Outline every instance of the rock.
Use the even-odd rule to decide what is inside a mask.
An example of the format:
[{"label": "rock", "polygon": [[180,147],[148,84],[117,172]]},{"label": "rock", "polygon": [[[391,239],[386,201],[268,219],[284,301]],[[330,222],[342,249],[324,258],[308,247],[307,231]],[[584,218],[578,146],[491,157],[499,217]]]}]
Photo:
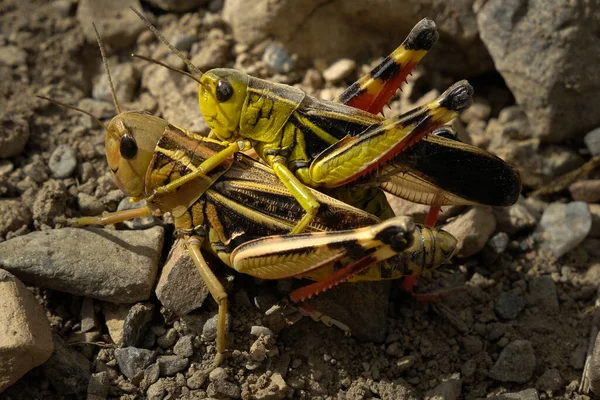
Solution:
[{"label": "rock", "polygon": [[149,387],[146,393],[146,398],[151,399],[162,399],[165,397],[166,387],[165,381],[161,379],[153,384]]},{"label": "rock", "polygon": [[54,351],[43,367],[45,376],[61,395],[66,396],[80,396],[85,395],[91,377],[90,370],[90,363],[82,354],[65,343],[58,335],[53,334],[54,347]]},{"label": "rock", "polygon": [[118,303],[130,303],[149,299],[155,280],[163,242],[163,229],[158,227],[143,231],[111,231],[95,228],[86,229],[70,228],[35,232],[0,243],[0,267],[8,270],[29,283],[82,296],[86,296]]},{"label": "rock", "polygon": [[177,340],[177,332],[174,328],[170,328],[162,335],[157,338],[157,341],[158,345],[164,349],[166,349],[174,346]]},{"label": "rock", "polygon": [[164,377],[165,376],[172,376],[178,373],[183,371],[187,368],[189,361],[187,358],[182,358],[173,354],[172,356],[162,356],[158,357],[158,363],[160,370],[160,375]]},{"label": "rock", "polygon": [[550,276],[543,276],[536,278],[529,282],[529,288],[528,303],[539,306],[543,312],[552,315],[559,313],[559,305],[556,284]]},{"label": "rock", "polygon": [[162,270],[160,278],[156,288],[156,296],[164,307],[174,312],[178,315],[182,316],[201,306],[206,298],[209,294],[209,290],[202,279],[182,241],[178,241],[173,246],[168,260]]},{"label": "rock", "polygon": [[536,388],[541,391],[547,392],[551,392],[555,393],[563,388],[563,379],[560,373],[557,369],[548,369],[539,377],[536,383]]},{"label": "rock", "polygon": [[115,349],[115,357],[121,371],[127,378],[132,379],[140,373],[144,371],[144,369],[154,362],[157,355],[156,351],[136,348],[134,347],[126,347],[124,348],[119,348]]},{"label": "rock", "polygon": [[219,380],[210,383],[207,388],[207,395],[211,397],[222,398],[231,398],[235,399],[240,398],[241,394],[241,390],[238,386],[233,383],[223,380]]},{"label": "rock", "polygon": [[[210,342],[216,340],[218,317],[218,313],[215,313],[211,318],[207,319],[202,328],[202,340],[205,342]],[[231,317],[228,312],[226,319],[226,325],[225,332],[229,331],[231,324]]]},{"label": "rock", "polygon": [[584,142],[586,146],[590,152],[592,156],[600,155],[600,128],[596,128],[584,135]]},{"label": "rock", "polygon": [[460,398],[462,386],[462,379],[460,378],[460,374],[455,373],[449,379],[443,379],[441,383],[431,390],[425,393],[425,399],[434,400],[456,400]]},{"label": "rock", "polygon": [[493,264],[498,258],[502,253],[504,253],[510,241],[510,237],[504,232],[499,232],[491,238],[483,249],[481,253],[484,261],[488,264]]},{"label": "rock", "polygon": [[160,370],[159,365],[156,361],[155,363],[151,365],[144,370],[144,379],[148,385],[152,385],[154,383],[159,380],[160,374]]},{"label": "rock", "polygon": [[501,395],[492,396],[485,399],[490,400],[540,400],[536,389],[530,388],[532,389],[527,389],[519,392],[509,393],[505,393]]},{"label": "rock", "polygon": [[[592,219],[592,225],[590,230],[589,237],[596,238],[600,237],[600,204],[589,204],[589,208]],[[1,211],[1,205],[0,209]],[[1,237],[1,232],[0,235]],[[1,200],[0,203],[1,204]]]},{"label": "rock", "polygon": [[48,226],[54,226],[56,217],[62,217],[65,213],[68,194],[62,181],[55,180],[51,180],[43,184],[41,189],[37,194],[32,207],[34,226],[39,229],[45,225]]},{"label": "rock", "polygon": [[497,230],[512,235],[524,230],[534,228],[541,216],[534,210],[526,204],[524,198],[521,196],[517,203],[511,206],[505,207],[495,207],[493,210],[497,223]]},{"label": "rock", "polygon": [[87,332],[93,330],[97,325],[97,321],[94,308],[94,300],[88,297],[84,297],[80,313],[81,321],[81,332]]},{"label": "rock", "polygon": [[155,307],[150,303],[137,303],[131,307],[124,321],[123,330],[123,346],[132,346],[134,347],[139,345],[145,334],[152,319],[152,314]]},{"label": "rock", "polygon": [[28,371],[46,361],[52,353],[54,348],[50,326],[44,310],[29,290],[14,276],[8,272],[0,269],[0,297],[2,306],[0,308],[0,393],[15,382]]},{"label": "rock", "polygon": [[589,364],[589,370],[587,374],[588,376],[590,388],[593,393],[596,394],[600,393],[600,334],[598,334],[595,339],[594,346]]},{"label": "rock", "polygon": [[450,5],[442,0],[434,0],[426,3],[416,0],[404,1],[401,7],[387,0],[377,0],[367,3],[359,1],[346,1],[338,3],[324,3],[319,0],[312,0],[300,3],[292,0],[279,1],[275,3],[264,0],[249,2],[242,0],[229,0],[224,3],[223,17],[231,26],[236,41],[249,45],[257,44],[268,38],[279,40],[287,50],[305,60],[323,59],[327,64],[342,58],[358,59],[368,53],[372,56],[384,57],[404,40],[413,26],[425,15],[437,22],[440,35],[439,44],[427,55],[426,63],[439,69],[463,77],[467,74],[477,74],[492,67],[491,60],[479,38],[472,0],[460,0]]},{"label": "rock", "polygon": [[[110,71],[118,102],[121,104],[132,102],[134,99],[135,90],[139,83],[140,76],[139,71],[135,69],[133,63],[128,62],[122,64],[114,65],[114,63],[109,63]],[[94,99],[103,101],[112,104],[113,100],[108,79],[108,75],[102,71],[93,82],[92,95]],[[113,113],[115,113],[114,106],[113,107]]]},{"label": "rock", "polygon": [[98,29],[102,42],[113,50],[117,50],[131,47],[135,42],[138,36],[145,28],[144,23],[128,8],[132,6],[138,10],[142,10],[139,0],[106,0],[102,2],[97,2],[93,0],[81,0],[77,8],[77,12],[76,16],[80,24],[85,37],[88,43],[96,44],[96,39],[92,24],[94,22]]},{"label": "rock", "polygon": [[0,237],[5,237],[7,233],[18,230],[24,226],[29,226],[32,222],[32,215],[28,207],[24,202],[16,200],[0,199],[0,214],[2,217],[0,220]]},{"label": "rock", "polygon": [[174,354],[178,356],[183,358],[187,358],[191,357],[194,353],[193,342],[193,335],[185,335],[178,340],[173,349]]},{"label": "rock", "polygon": [[561,257],[579,245],[587,236],[591,229],[592,223],[592,218],[587,204],[582,202],[572,202],[567,204],[557,203],[553,203],[549,205],[543,214],[536,232],[541,235],[542,241],[539,248],[550,252],[557,258]]},{"label": "rock", "polygon": [[27,53],[22,49],[16,46],[9,45],[7,46],[0,47],[0,62],[10,67],[26,66]]},{"label": "rock", "polygon": [[208,2],[208,0],[148,0],[149,3],[156,7],[160,8],[161,10],[173,12],[184,12],[191,11],[200,7]]},{"label": "rock", "polygon": [[527,303],[526,300],[519,296],[508,293],[501,293],[496,302],[494,310],[499,317],[505,320],[512,320],[516,319],[518,315],[524,308]]},{"label": "rock", "polygon": [[[594,66],[600,63],[600,55],[595,51],[600,45],[600,38],[592,34],[599,21],[597,14],[585,12],[585,6],[571,7],[560,0],[528,2],[526,8],[521,0],[494,0],[483,3],[477,13],[477,21],[482,39],[494,60],[495,65],[514,95],[518,104],[525,109],[535,135],[545,141],[558,142],[578,135],[600,124],[600,115],[594,112],[600,105],[600,72]],[[519,43],[516,49],[513,43]]]},{"label": "rock", "polygon": [[75,172],[77,165],[76,152],[68,145],[59,145],[53,152],[49,160],[49,168],[55,178],[59,178],[61,179],[69,177]]},{"label": "rock", "polygon": [[287,73],[291,71],[295,66],[295,61],[280,44],[270,43],[265,49],[262,57],[262,61],[272,70],[277,73]]},{"label": "rock", "polygon": [[46,166],[43,161],[39,157],[31,163],[25,166],[23,170],[27,176],[37,183],[42,183],[48,180],[48,175],[47,171]]},{"label": "rock", "polygon": [[230,56],[230,48],[232,44],[221,29],[215,28],[210,31],[202,44],[192,45],[192,52],[196,54],[191,59],[192,63],[197,66],[200,70],[205,71],[210,69],[224,67],[229,60]]},{"label": "rock", "polygon": [[125,318],[126,318],[130,308],[128,305],[118,305],[110,303],[104,303],[102,307],[105,319],[105,323],[108,329],[110,337],[117,346],[123,346],[123,331]]},{"label": "rock", "polygon": [[228,378],[227,371],[222,367],[216,367],[216,368],[209,372],[209,379],[212,383],[213,382],[220,380],[227,380]]},{"label": "rock", "polygon": [[203,371],[198,370],[193,373],[187,380],[187,385],[189,388],[193,390],[198,389],[202,387],[206,381],[207,377],[206,373]]},{"label": "rock", "polygon": [[263,387],[259,387],[252,397],[258,400],[281,400],[285,398],[291,390],[285,381],[283,376],[280,373],[276,372],[270,376],[270,382]]},{"label": "rock", "polygon": [[82,192],[77,193],[77,203],[82,215],[87,216],[92,216],[101,214],[104,210],[104,204],[99,200],[93,196]]},{"label": "rock", "polygon": [[0,159],[3,158],[16,157],[22,153],[28,141],[30,134],[28,121],[17,115],[9,115],[5,113],[0,115]]},{"label": "rock", "polygon": [[326,81],[331,82],[337,82],[342,80],[349,76],[353,72],[356,67],[356,61],[349,59],[340,59],[331,65],[323,72],[323,76]]},{"label": "rock", "polygon": [[581,201],[589,203],[595,203],[600,201],[600,179],[596,179],[594,180],[584,180],[572,183],[569,187],[569,190],[574,201]]},{"label": "rock", "polygon": [[466,213],[461,215],[451,222],[443,226],[444,230],[450,233],[458,239],[457,249],[459,257],[469,257],[479,252],[485,245],[496,229],[496,222],[491,208],[478,206],[473,208]]},{"label": "rock", "polygon": [[104,372],[95,373],[91,375],[87,390],[88,400],[105,399],[108,397],[108,393],[110,388],[110,375],[108,371],[102,371]]},{"label": "rock", "polygon": [[[115,116],[116,112],[115,107],[112,103],[112,98],[110,102],[88,98],[82,98],[78,103],[78,107],[89,112],[93,115],[102,120],[109,119]],[[87,127],[92,128],[97,127],[97,122],[93,119],[91,117],[87,117]]]},{"label": "rock", "polygon": [[526,340],[514,340],[507,345],[502,351],[498,359],[491,369],[489,375],[492,379],[503,382],[508,382],[525,383],[531,379],[536,365],[536,357],[532,346],[530,342]]},{"label": "rock", "polygon": [[254,336],[259,337],[260,335],[274,337],[274,335],[272,331],[268,328],[263,326],[252,326],[250,331],[252,336]]}]

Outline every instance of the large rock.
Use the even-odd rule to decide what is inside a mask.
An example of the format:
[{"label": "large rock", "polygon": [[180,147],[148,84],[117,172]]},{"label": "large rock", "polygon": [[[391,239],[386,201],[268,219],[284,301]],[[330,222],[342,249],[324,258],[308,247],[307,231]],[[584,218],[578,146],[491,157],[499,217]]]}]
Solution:
[{"label": "large rock", "polygon": [[0,243],[0,268],[6,269],[25,281],[39,286],[118,303],[130,303],[146,300],[150,297],[156,277],[163,241],[164,232],[160,226],[143,231],[113,231],[95,228],[88,229],[70,228],[35,232]]},{"label": "large rock", "polygon": [[425,16],[437,22],[440,35],[439,44],[433,49],[426,62],[440,69],[462,77],[484,71],[492,67],[490,58],[479,38],[475,15],[472,10],[474,0],[458,0],[450,3],[442,0],[410,0],[399,3],[393,0],[375,0],[367,2],[359,0],[334,2],[323,0],[309,0],[300,2],[291,0],[276,1],[258,0],[250,2],[243,0],[227,0],[224,5],[223,18],[231,24],[235,39],[239,42],[252,45],[270,37],[276,38],[291,52],[307,60],[322,59],[330,63],[344,57],[351,58],[364,57],[368,52],[370,56],[384,56],[400,44],[414,25]]},{"label": "large rock", "polygon": [[14,276],[8,272],[0,269],[0,392],[15,382],[28,371],[46,361],[50,356],[54,348],[50,326],[43,309],[29,290]]},{"label": "large rock", "polygon": [[566,2],[562,0],[490,0],[485,2],[476,15],[481,37],[491,55],[498,70],[515,96],[517,103],[525,109],[535,135],[544,141],[556,142],[585,133],[600,124],[600,114],[596,112],[600,105],[600,54],[597,50],[600,46],[600,37],[596,33],[600,18],[597,12],[598,2]]}]

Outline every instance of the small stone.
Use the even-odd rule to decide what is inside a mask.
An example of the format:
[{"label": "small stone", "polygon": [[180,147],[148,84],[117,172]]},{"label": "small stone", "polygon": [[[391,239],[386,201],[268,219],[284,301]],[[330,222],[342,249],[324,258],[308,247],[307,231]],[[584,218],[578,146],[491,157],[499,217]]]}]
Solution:
[{"label": "small stone", "polygon": [[349,59],[340,59],[331,65],[323,72],[323,76],[326,81],[331,82],[336,82],[344,79],[350,75],[356,67],[356,61]]},{"label": "small stone", "polygon": [[40,228],[45,225],[50,226],[54,226],[56,218],[64,216],[66,209],[66,205],[68,194],[62,181],[55,180],[51,180],[45,183],[37,194],[32,207],[33,220],[35,228]]},{"label": "small stone", "polygon": [[528,302],[538,306],[543,312],[552,315],[559,313],[559,305],[556,284],[550,276],[542,276],[537,278],[536,278],[529,282],[529,289]]},{"label": "small stone", "polygon": [[570,359],[570,363],[571,367],[577,370],[582,370],[584,367],[586,357],[587,349],[587,345],[583,344],[579,346],[571,353]]},{"label": "small stone", "polygon": [[396,362],[396,366],[399,370],[400,373],[409,369],[415,364],[417,360],[417,356],[408,355],[410,356],[405,356],[401,358]]},{"label": "small stone", "polygon": [[393,342],[388,345],[386,349],[386,354],[387,354],[394,357],[401,357],[405,354],[404,353],[402,346],[400,342]]},{"label": "small stone", "polygon": [[48,180],[48,175],[46,166],[42,160],[38,158],[31,163],[25,166],[24,169],[25,174],[29,177],[34,181],[38,183],[42,183]]},{"label": "small stone", "polygon": [[86,296],[118,303],[129,303],[147,300],[150,296],[156,277],[163,241],[164,230],[158,226],[144,231],[112,231],[95,228],[80,229],[76,228],[57,229],[31,233],[0,243],[0,267],[8,270],[17,276],[32,284],[81,296]]},{"label": "small stone", "polygon": [[193,341],[193,335],[185,335],[178,340],[173,349],[174,354],[184,358],[189,358],[194,354]]},{"label": "small stone", "polygon": [[[108,119],[114,117],[115,113],[115,108],[112,102],[103,101],[90,98],[84,98],[78,102],[78,107],[82,109],[87,111],[101,120]],[[96,121],[90,117],[85,118],[86,127],[90,128],[94,128],[98,126]]]},{"label": "small stone", "polygon": [[0,312],[0,392],[15,382],[28,371],[46,361],[52,354],[54,347],[50,325],[43,309],[34,296],[16,277],[4,270],[0,269],[0,297],[1,301]]},{"label": "small stone", "polygon": [[531,379],[536,365],[536,357],[532,346],[530,342],[526,340],[516,340],[509,343],[502,351],[498,359],[491,369],[489,375],[492,379],[503,382],[525,383]]},{"label": "small stone", "polygon": [[562,389],[563,385],[563,379],[560,373],[557,369],[548,369],[539,377],[536,383],[536,388],[541,391],[547,392],[551,392],[555,393]]},{"label": "small stone", "polygon": [[278,44],[272,43],[267,46],[264,51],[262,58],[262,60],[269,68],[278,73],[287,73],[291,71],[295,66],[295,62],[292,58],[282,46]]},{"label": "small stone", "polygon": [[103,371],[91,375],[87,390],[88,400],[91,398],[94,399],[106,399],[110,388],[110,375],[108,371]]},{"label": "small stone", "polygon": [[[202,328],[202,340],[205,342],[210,342],[215,340],[217,332],[218,314],[215,314],[210,318],[206,321]],[[231,317],[228,312],[226,319],[226,327],[225,332],[229,331],[231,322]]]},{"label": "small stone", "polygon": [[595,203],[600,201],[600,179],[596,179],[594,180],[584,180],[575,182],[569,186],[569,190],[574,201],[581,201],[589,203]]},{"label": "small stone", "polygon": [[88,297],[84,297],[83,301],[80,314],[81,318],[81,332],[86,332],[90,331],[96,327],[96,319],[93,299]]},{"label": "small stone", "polygon": [[156,295],[163,306],[181,316],[185,315],[201,306],[209,294],[209,291],[197,269],[189,253],[185,247],[183,241],[177,241],[173,246],[169,257],[164,267],[163,267],[159,281],[156,287]]},{"label": "small stone", "polygon": [[209,376],[208,376],[210,381],[213,382],[220,380],[227,380],[228,376],[226,371],[223,367],[218,367],[209,372]]},{"label": "small stone", "polygon": [[157,340],[157,344],[164,349],[172,347],[176,342],[177,340],[177,331],[173,328],[171,328],[167,330],[165,334],[158,337]]},{"label": "small stone", "polygon": [[32,223],[32,215],[28,206],[23,201],[8,199],[0,199],[0,215],[3,215],[0,219],[0,237],[4,237],[7,233],[18,230],[24,226],[27,227]]},{"label": "small stone", "polygon": [[596,128],[589,132],[584,136],[584,142],[586,146],[592,155],[592,156],[596,156],[600,154],[600,128]]},{"label": "small stone", "polygon": [[82,214],[86,216],[92,216],[101,214],[104,210],[104,204],[99,200],[93,196],[82,192],[77,193],[77,200],[78,206]]},{"label": "small stone", "polygon": [[144,369],[144,380],[146,381],[147,385],[151,385],[155,383],[159,379],[160,375],[160,368],[158,362],[156,362]]},{"label": "small stone", "polygon": [[195,371],[187,380],[187,384],[188,388],[193,389],[191,390],[199,389],[203,386],[206,381],[207,377],[206,373],[203,371]]},{"label": "small stone", "polygon": [[127,347],[132,346],[138,346],[143,338],[152,319],[152,314],[155,307],[150,303],[137,303],[131,307],[124,322],[123,329],[123,345]]},{"label": "small stone", "polygon": [[11,45],[0,47],[0,62],[11,67],[26,66],[27,53],[22,49],[15,46]]},{"label": "small stone", "polygon": [[323,78],[321,74],[318,70],[312,68],[307,70],[302,83],[306,87],[308,87],[314,90],[321,89],[323,86]]},{"label": "small stone", "polygon": [[[131,62],[116,65],[112,64],[110,66],[111,76],[118,101],[122,104],[133,101],[136,88],[139,84],[140,75]],[[94,99],[103,101],[112,104],[113,100],[107,73],[102,72],[94,81],[92,91],[92,95]],[[113,105],[113,115],[115,112]]]},{"label": "small stone", "polygon": [[501,293],[496,302],[494,310],[499,317],[506,320],[512,320],[516,319],[518,315],[524,308],[527,303],[526,300],[519,296],[508,293]]},{"label": "small stone", "polygon": [[[29,124],[27,120],[15,115],[4,114],[0,118],[0,159],[5,158],[15,157],[22,154],[30,136]],[[0,59],[4,59],[1,56]]]},{"label": "small stone", "polygon": [[66,178],[71,176],[75,171],[77,165],[76,152],[68,145],[59,145],[53,152],[49,160],[49,168],[55,178]]},{"label": "small stone", "polygon": [[468,354],[473,355],[479,354],[482,351],[483,347],[483,342],[476,336],[465,336],[462,340],[462,342],[463,346]]},{"label": "small stone", "polygon": [[184,371],[187,368],[189,361],[187,358],[181,358],[178,356],[172,355],[174,356],[164,356],[158,357],[158,363],[160,370],[160,375],[164,377],[165,376],[173,376],[180,372]]},{"label": "small stone", "polygon": [[221,398],[231,398],[236,399],[241,397],[241,391],[239,387],[233,383],[222,380],[218,381],[212,382],[208,385],[207,390],[207,395],[212,397]]},{"label": "small stone", "polygon": [[90,363],[82,354],[64,342],[58,335],[54,334],[53,338],[55,350],[50,358],[43,366],[44,372],[46,377],[59,393],[65,396],[74,396],[78,397],[85,394],[91,377],[90,370]]},{"label": "small stone", "polygon": [[498,232],[490,239],[482,251],[482,256],[485,261],[489,264],[493,264],[499,257],[507,248],[510,241],[510,237],[504,232]]},{"label": "small stone", "polygon": [[104,313],[105,323],[108,329],[110,337],[117,346],[123,346],[123,330],[125,318],[129,312],[130,305],[118,305],[110,303],[104,303],[102,308]]},{"label": "small stone", "polygon": [[165,396],[166,389],[166,385],[164,381],[160,379],[149,387],[146,393],[146,398],[151,399],[163,399]]},{"label": "small stone", "polygon": [[462,386],[462,380],[459,374],[454,374],[449,378],[444,380],[434,388],[426,393],[425,394],[425,399],[434,400],[456,400],[460,398]]},{"label": "small stone", "polygon": [[496,221],[490,207],[480,207],[478,206],[473,208],[466,213],[461,215],[451,222],[445,225],[443,229],[451,234],[458,239],[457,249],[459,257],[469,257],[479,252],[485,245],[496,229]]},{"label": "small stone", "polygon": [[157,355],[156,351],[131,347],[126,347],[124,348],[119,348],[115,349],[115,359],[116,359],[120,369],[123,374],[130,379],[132,379],[140,373],[147,367],[155,361]]},{"label": "small stone", "polygon": [[202,70],[205,71],[209,69],[223,67],[227,62],[230,56],[230,52],[231,42],[226,38],[224,33],[221,29],[215,28],[210,31],[200,47],[198,48],[196,45],[192,46],[192,53],[197,52],[191,59],[192,63]]},{"label": "small stone", "polygon": [[557,259],[570,251],[580,244],[587,236],[591,229],[592,221],[591,213],[587,204],[582,202],[572,202],[567,204],[557,203],[550,204],[544,212],[536,232],[542,235],[541,249],[551,252]]},{"label": "small stone", "polygon": [[497,230],[512,235],[524,230],[535,227],[540,217],[540,215],[529,207],[523,197],[520,197],[517,203],[511,206],[505,207],[495,207],[493,211],[497,221]]},{"label": "small stone", "polygon": [[272,331],[268,328],[263,326],[252,326],[250,332],[252,336],[258,337],[261,335],[267,336],[274,337],[274,335]]}]

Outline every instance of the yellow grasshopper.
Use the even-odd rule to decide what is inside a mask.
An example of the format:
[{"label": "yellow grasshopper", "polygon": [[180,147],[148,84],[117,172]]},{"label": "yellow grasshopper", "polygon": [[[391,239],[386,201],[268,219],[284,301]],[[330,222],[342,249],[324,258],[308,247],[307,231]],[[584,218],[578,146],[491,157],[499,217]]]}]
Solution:
[{"label": "yellow grasshopper", "polygon": [[[450,121],[471,104],[474,89],[465,81],[458,82],[446,91],[436,100],[396,118],[387,119],[378,115],[352,106],[368,100],[374,108],[390,95],[389,88],[400,83],[437,40],[437,32],[433,21],[424,20],[415,27],[405,42],[366,79],[352,86],[342,99],[350,105],[331,102],[311,97],[298,88],[262,80],[232,69],[220,68],[202,72],[168,42],[143,15],[132,7],[149,28],[187,64],[199,85],[199,105],[212,135],[227,146],[213,160],[194,173],[156,189],[156,194],[168,193],[231,157],[234,153],[252,148],[269,165],[306,212],[291,232],[302,232],[318,212],[319,202],[307,187],[339,187],[375,171],[427,135]],[[410,199],[437,205],[452,204],[458,201],[457,195],[448,200],[441,196],[413,196],[411,191]],[[401,172],[396,171],[383,187],[395,193],[403,193],[391,178]],[[459,199],[466,203],[475,203],[469,199]],[[390,85],[376,84],[385,81]]]},{"label": "yellow grasshopper", "polygon": [[302,217],[304,211],[269,167],[239,153],[207,172],[179,186],[175,192],[156,194],[156,189],[191,174],[225,148],[220,142],[174,126],[164,120],[144,112],[135,111],[121,112],[111,80],[102,44],[96,31],[117,114],[107,125],[86,111],[43,97],[45,99],[90,115],[105,129],[106,158],[117,184],[127,195],[147,199],[147,207],[75,219],[72,223],[79,226],[94,224],[108,225],[142,216],[159,215],[168,212],[173,215],[176,232],[185,239],[185,244],[197,268],[219,307],[216,366],[221,362],[225,349],[225,324],[227,309],[227,294],[201,254],[203,248],[216,254],[224,263],[240,272],[265,279],[292,277],[313,279],[318,281],[292,292],[290,298],[297,303],[343,282],[350,281],[394,279],[407,274],[415,275],[448,262],[455,252],[457,240],[447,232],[416,224],[408,217],[397,217],[381,223],[375,216],[314,190],[308,190],[322,205],[306,227],[307,233],[293,235],[288,233]]}]

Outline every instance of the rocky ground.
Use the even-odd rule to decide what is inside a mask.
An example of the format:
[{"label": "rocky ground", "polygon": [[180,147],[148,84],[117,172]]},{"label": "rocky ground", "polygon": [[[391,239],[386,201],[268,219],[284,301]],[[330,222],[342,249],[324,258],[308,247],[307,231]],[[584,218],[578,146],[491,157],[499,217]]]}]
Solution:
[{"label": "rocky ground", "polygon": [[[386,399],[481,399],[590,398],[578,391],[591,333],[600,275],[600,184],[592,164],[562,191],[539,199],[528,194],[600,154],[599,69],[600,24],[597,1],[580,2],[544,1],[406,1],[401,8],[391,1],[147,0],[141,4],[136,0],[61,0],[52,2],[3,0],[0,15],[0,163],[0,390],[1,399],[103,398]],[[476,89],[475,104],[454,123],[462,140],[486,148],[520,169],[525,195],[511,208],[453,207],[445,209],[440,222],[460,240],[456,262],[418,280],[417,292],[448,291],[435,305],[418,304],[400,290],[399,282],[344,285],[316,299],[319,308],[351,326],[353,337],[305,319],[283,329],[264,313],[295,286],[296,281],[262,282],[236,274],[214,262],[214,269],[230,292],[230,351],[224,365],[207,375],[202,372],[214,358],[215,305],[174,237],[169,221],[140,220],[112,229],[64,229],[65,217],[93,215],[130,206],[113,182],[104,156],[104,133],[91,118],[35,98],[40,94],[81,107],[105,121],[116,115],[90,24],[95,21],[109,53],[108,59],[122,109],[144,109],[197,132],[208,130],[197,109],[196,84],[187,78],[129,56],[133,51],[183,67],[127,7],[143,8],[164,34],[202,70],[223,65],[299,87],[320,98],[335,99],[347,86],[401,42],[415,22],[426,16],[437,22],[441,38],[385,114],[391,116],[435,97],[452,82],[467,77]],[[396,213],[423,220],[427,208],[389,198]]]}]

